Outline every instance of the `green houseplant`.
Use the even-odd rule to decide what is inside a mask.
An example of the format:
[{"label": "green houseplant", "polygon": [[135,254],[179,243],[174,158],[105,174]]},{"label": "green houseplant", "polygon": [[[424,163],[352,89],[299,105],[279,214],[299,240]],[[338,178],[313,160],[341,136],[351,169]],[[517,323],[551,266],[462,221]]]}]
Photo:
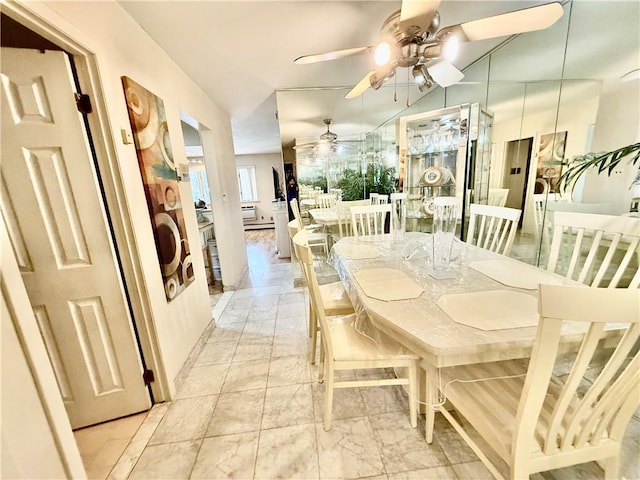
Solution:
[{"label": "green houseplant", "polygon": [[640,143],[636,143],[607,152],[591,153],[574,157],[573,161],[569,164],[565,172],[561,175],[559,184],[562,191],[572,191],[578,179],[589,170],[593,169],[597,169],[598,174],[606,171],[609,176],[621,162],[631,156],[629,161],[633,165],[640,163]]},{"label": "green houseplant", "polygon": [[360,171],[352,169],[345,169],[342,177],[337,183],[337,187],[342,190],[342,199],[346,201],[360,200],[365,198],[365,194],[374,193],[389,194],[395,191],[396,182],[395,171],[395,167],[386,167],[379,164],[369,164],[364,174]]}]

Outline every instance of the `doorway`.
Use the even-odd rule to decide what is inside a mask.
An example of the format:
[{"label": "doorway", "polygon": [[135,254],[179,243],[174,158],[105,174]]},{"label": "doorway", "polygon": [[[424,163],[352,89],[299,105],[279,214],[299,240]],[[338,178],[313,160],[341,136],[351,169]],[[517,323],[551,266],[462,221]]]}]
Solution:
[{"label": "doorway", "polygon": [[[529,177],[533,141],[533,137],[521,139],[507,142],[503,183],[504,188],[508,188],[509,191],[505,206],[523,211],[526,203],[527,187],[527,180]],[[524,220],[524,215],[521,214],[518,227],[521,228]]]},{"label": "doorway", "polygon": [[2,13],[2,169],[2,214],[35,316],[72,428],[78,428],[148,410],[153,400],[142,375],[146,369],[117,249],[116,236],[112,226],[85,116],[78,111],[89,111],[85,96],[79,107],[72,101],[80,89],[73,58],[61,48]]}]

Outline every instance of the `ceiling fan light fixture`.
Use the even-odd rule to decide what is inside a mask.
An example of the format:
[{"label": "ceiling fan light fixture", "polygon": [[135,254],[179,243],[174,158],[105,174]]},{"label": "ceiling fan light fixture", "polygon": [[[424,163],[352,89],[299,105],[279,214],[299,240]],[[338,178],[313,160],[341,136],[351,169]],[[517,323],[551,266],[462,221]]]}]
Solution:
[{"label": "ceiling fan light fixture", "polygon": [[456,58],[458,54],[459,50],[460,43],[458,38],[454,35],[448,35],[444,42],[442,46],[442,54],[449,62],[453,62]]},{"label": "ceiling fan light fixture", "polygon": [[386,74],[381,75],[377,73],[372,74],[369,79],[370,85],[374,90],[378,90],[382,86],[385,81],[394,76],[395,72],[395,68],[391,68]]},{"label": "ceiling fan light fixture", "polygon": [[390,61],[391,57],[391,45],[387,42],[382,42],[376,46],[374,53],[374,60],[377,66],[384,66]]},{"label": "ceiling fan light fixture", "polygon": [[425,91],[430,88],[433,84],[433,80],[426,68],[424,64],[420,65],[415,65],[412,70],[412,74],[415,82],[421,92]]}]

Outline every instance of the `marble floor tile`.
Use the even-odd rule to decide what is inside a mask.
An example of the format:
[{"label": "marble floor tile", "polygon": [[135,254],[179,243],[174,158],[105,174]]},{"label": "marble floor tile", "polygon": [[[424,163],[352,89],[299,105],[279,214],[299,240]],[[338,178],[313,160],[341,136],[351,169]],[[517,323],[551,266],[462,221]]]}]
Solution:
[{"label": "marble floor tile", "polygon": [[453,464],[452,467],[455,472],[455,474],[459,480],[493,480],[493,476],[481,461],[477,460],[472,462]]},{"label": "marble floor tile", "polygon": [[255,479],[318,479],[318,450],[316,440],[316,428],[314,424],[306,424],[265,430],[261,431],[258,449],[255,474]]},{"label": "marble floor tile", "polygon": [[223,364],[200,366],[196,366],[192,367],[178,391],[176,395],[176,399],[219,394],[225,379],[230,363]]},{"label": "marble floor tile", "polygon": [[[332,419],[334,420],[358,417],[363,417],[366,413],[365,408],[361,393],[363,389],[359,388],[346,388],[342,389],[334,389],[332,412]],[[325,392],[324,384],[319,384],[316,380],[312,384],[312,390],[314,406],[315,422],[322,422],[323,419]]]},{"label": "marble floor tile", "polygon": [[278,307],[277,318],[278,320],[288,318],[305,319],[307,314],[308,306],[303,302],[298,303],[279,303]]},{"label": "marble floor tile", "polygon": [[214,409],[217,398],[217,394],[212,396],[198,397],[176,400],[172,402],[149,442],[152,445],[198,439],[204,437],[209,421]]},{"label": "marble floor tile", "polygon": [[263,308],[255,308],[251,309],[247,317],[247,322],[253,322],[258,323],[269,322],[275,325],[275,321],[277,316],[277,305],[268,305]]},{"label": "marble floor tile", "polygon": [[[454,480],[452,479],[462,480],[463,477],[456,476],[456,473],[452,467],[448,466],[444,466],[405,472],[399,472],[394,474],[388,475],[388,480]],[[477,477],[477,480],[481,480],[482,477]]]},{"label": "marble floor tile", "polygon": [[268,386],[271,387],[286,385],[305,383],[311,382],[311,371],[308,356],[287,356],[283,357],[272,358],[269,371]]},{"label": "marble floor tile", "polygon": [[254,304],[252,310],[259,310],[268,307],[277,307],[280,299],[280,293],[268,294],[260,294],[262,293],[256,295],[254,298]]},{"label": "marble floor tile", "polygon": [[205,438],[191,473],[191,479],[253,479],[255,461],[258,443],[258,431],[253,432]]},{"label": "marble floor tile", "polygon": [[247,390],[252,390],[266,387],[270,362],[261,360],[232,363],[230,367],[222,389],[222,393],[226,393]]},{"label": "marble floor tile", "polygon": [[434,444],[437,440],[451,464],[465,463],[477,461],[478,457],[458,433],[441,414],[436,412],[434,430]]},{"label": "marble floor tile", "polygon": [[418,422],[421,428],[411,428],[408,412],[395,412],[385,414],[370,416],[369,420],[377,438],[379,447],[382,453],[384,463],[388,474],[444,466],[450,463],[438,443],[434,441],[431,445],[427,444],[424,437],[424,430],[422,422]]},{"label": "marble floor tile", "polygon": [[280,296],[280,305],[289,304],[304,303],[306,299],[303,291],[295,292],[282,293]]},{"label": "marble floor tile", "polygon": [[250,308],[236,309],[231,309],[227,306],[224,311],[221,315],[219,319],[216,320],[216,325],[221,326],[230,325],[236,323],[244,323],[249,315]]},{"label": "marble floor tile", "polygon": [[329,431],[325,432],[321,424],[315,424],[318,437],[318,451],[321,479],[337,479],[366,477],[385,473],[381,454],[374,433],[366,416],[343,420],[334,420]]},{"label": "marble floor tile", "polygon": [[270,340],[274,337],[275,323],[275,318],[272,319],[259,321],[246,321],[240,340],[244,342],[251,339],[260,339],[266,337]]},{"label": "marble floor tile", "polygon": [[241,338],[237,345],[233,360],[234,363],[256,360],[260,360],[268,362],[271,356],[271,352],[273,337],[271,336],[259,336],[255,337],[250,337],[243,339]]},{"label": "marble floor tile", "polygon": [[265,400],[265,388],[261,389],[251,390],[221,394],[218,399],[217,403],[206,432],[206,437],[225,435],[248,432],[260,430],[262,414]]},{"label": "marble floor tile", "polygon": [[202,440],[195,440],[149,446],[145,448],[129,477],[132,480],[138,480],[147,479],[151,480],[164,479],[188,479],[200,448]]},{"label": "marble floor tile", "polygon": [[244,328],[244,324],[232,324],[225,326],[216,326],[212,331],[206,343],[211,343],[215,344],[218,343],[237,342],[239,339]]},{"label": "marble floor tile", "polygon": [[267,387],[262,418],[262,429],[266,429],[305,424],[314,424],[314,416],[311,383],[300,384],[268,388]]},{"label": "marble floor tile", "polygon": [[400,386],[382,386],[376,387],[363,388],[361,393],[364,401],[366,410],[369,415],[375,415],[383,413],[396,412],[405,412],[408,416],[409,410],[408,393]]},{"label": "marble floor tile", "polygon": [[243,297],[234,295],[228,303],[225,312],[229,312],[231,310],[238,310],[249,309],[253,306],[254,300],[254,296],[247,296]]},{"label": "marble floor tile", "polygon": [[310,340],[307,334],[293,333],[295,334],[287,334],[274,337],[274,340],[272,348],[272,359],[279,357],[291,356],[292,355],[308,357],[309,355],[309,344]]},{"label": "marble floor tile", "polygon": [[[275,335],[300,334],[308,334],[309,329],[308,322],[305,316],[299,316],[280,318],[279,316],[276,321]],[[290,304],[293,305],[298,305],[296,304]]]},{"label": "marble floor tile", "polygon": [[154,405],[147,413],[145,420],[137,431],[111,471],[107,478],[110,480],[123,480],[127,478],[144,450],[157,427],[168,410],[169,404],[163,403]]},{"label": "marble floor tile", "polygon": [[211,343],[205,343],[193,366],[195,367],[199,367],[207,365],[220,364],[227,364],[231,362],[236,351],[238,341],[227,341],[229,342]]}]

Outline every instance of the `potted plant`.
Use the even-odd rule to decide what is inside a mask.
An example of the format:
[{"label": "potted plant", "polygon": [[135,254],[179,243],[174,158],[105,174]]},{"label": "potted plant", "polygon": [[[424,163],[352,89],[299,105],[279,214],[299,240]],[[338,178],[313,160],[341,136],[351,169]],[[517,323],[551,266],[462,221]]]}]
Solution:
[{"label": "potted plant", "polygon": [[395,191],[396,182],[395,171],[395,167],[385,167],[379,164],[369,164],[364,174],[360,171],[349,169],[345,169],[341,178],[337,183],[337,187],[342,190],[342,199],[346,201],[359,200],[363,199],[370,193],[390,194]]}]

